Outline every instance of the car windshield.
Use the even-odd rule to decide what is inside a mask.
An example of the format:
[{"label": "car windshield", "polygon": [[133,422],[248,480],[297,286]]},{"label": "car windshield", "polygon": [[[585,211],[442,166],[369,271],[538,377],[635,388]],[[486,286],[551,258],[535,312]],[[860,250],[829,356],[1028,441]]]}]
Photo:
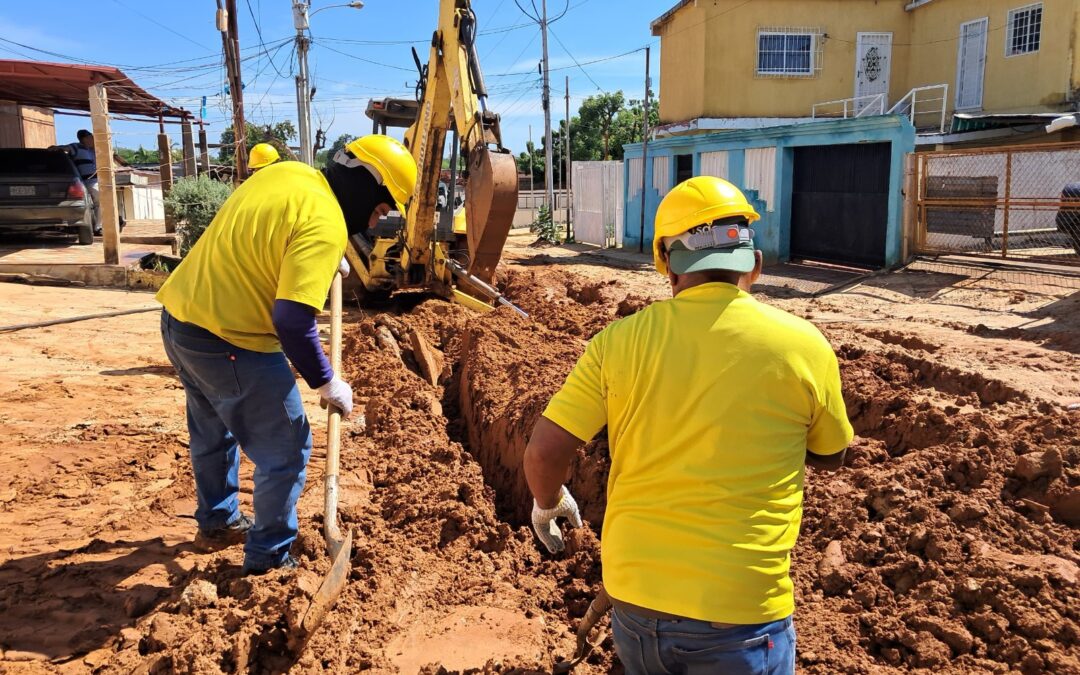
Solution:
[{"label": "car windshield", "polygon": [[0,149],[0,175],[61,174],[68,176],[73,176],[73,168],[67,156],[58,151],[23,149]]}]

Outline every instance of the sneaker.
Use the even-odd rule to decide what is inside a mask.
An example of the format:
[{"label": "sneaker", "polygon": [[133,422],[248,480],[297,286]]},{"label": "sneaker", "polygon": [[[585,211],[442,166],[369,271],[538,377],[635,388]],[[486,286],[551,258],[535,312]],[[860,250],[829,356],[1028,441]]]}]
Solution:
[{"label": "sneaker", "polygon": [[245,562],[241,571],[243,576],[260,576],[277,569],[289,571],[296,570],[299,566],[299,562],[295,557],[288,555],[281,563],[267,567],[258,567]]},{"label": "sneaker", "polygon": [[201,551],[208,552],[245,542],[248,530],[253,526],[253,520],[242,513],[237,519],[230,524],[222,527],[209,530],[199,529],[194,541],[194,546]]}]

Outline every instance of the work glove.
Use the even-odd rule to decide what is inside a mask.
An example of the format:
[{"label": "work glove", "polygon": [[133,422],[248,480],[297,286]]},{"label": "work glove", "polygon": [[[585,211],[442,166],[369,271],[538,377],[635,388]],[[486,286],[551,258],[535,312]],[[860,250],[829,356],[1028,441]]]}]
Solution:
[{"label": "work glove", "polygon": [[532,513],[532,524],[537,535],[550,553],[554,554],[563,551],[565,547],[562,531],[556,519],[560,517],[566,517],[574,528],[583,526],[578,505],[566,487],[562,486],[560,492],[560,498],[558,503],[555,507],[548,509],[541,509],[534,498]]},{"label": "work glove", "polygon": [[338,271],[341,275],[343,279],[348,277],[351,271],[351,268],[346,258],[344,256],[339,263]]},{"label": "work glove", "polygon": [[321,399],[320,404],[324,409],[331,405],[338,409],[341,413],[343,418],[348,418],[353,408],[353,393],[350,385],[335,375],[330,381],[318,388]]}]

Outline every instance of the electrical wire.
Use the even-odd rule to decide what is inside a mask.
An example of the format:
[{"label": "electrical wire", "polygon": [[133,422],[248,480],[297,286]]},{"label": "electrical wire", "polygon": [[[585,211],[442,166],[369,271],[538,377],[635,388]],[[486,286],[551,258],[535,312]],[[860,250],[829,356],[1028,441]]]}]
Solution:
[{"label": "electrical wire", "polygon": [[382,67],[412,73],[416,72],[414,68],[407,68],[368,59],[351,54],[332,47],[323,43],[322,39],[316,40],[312,38],[312,44],[317,45],[328,50],[365,63]]},{"label": "electrical wire", "polygon": [[[244,0],[256,30],[260,46],[265,50],[265,43],[261,29],[260,22],[257,18],[249,0]],[[278,76],[285,79],[287,76],[283,74],[274,61],[272,57],[268,55],[268,58]]]},{"label": "electrical wire", "polygon": [[598,91],[603,92],[604,90],[586,70],[582,66],[565,45],[553,30],[549,28],[549,31],[564,51],[571,59],[577,67],[589,80],[595,86]]},{"label": "electrical wire", "polygon": [[168,25],[164,24],[136,9],[127,5],[120,0],[113,0],[114,3],[152,23],[204,49],[210,49],[210,48],[177,31]]}]

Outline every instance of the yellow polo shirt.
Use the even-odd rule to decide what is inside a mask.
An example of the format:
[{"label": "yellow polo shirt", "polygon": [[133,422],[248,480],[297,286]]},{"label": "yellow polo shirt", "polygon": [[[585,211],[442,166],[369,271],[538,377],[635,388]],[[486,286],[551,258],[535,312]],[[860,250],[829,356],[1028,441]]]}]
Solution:
[{"label": "yellow polo shirt", "polygon": [[259,352],[281,351],[272,320],[273,301],[285,298],[322,310],[334,274],[345,251],[347,234],[343,213],[326,179],[319,171],[300,162],[279,162],[258,171],[230,196],[199,240],[155,296],[177,320],[200,326],[238,347]]},{"label": "yellow polo shirt", "polygon": [[794,612],[793,585],[789,575],[791,553],[801,522],[806,449],[825,456],[844,450],[853,437],[842,397],[838,362],[829,344],[813,324],[764,304],[730,284],[710,283],[693,287],[615,323],[596,335],[543,415],[582,440],[589,440],[607,424],[611,458],[602,540],[603,580],[613,598],[646,608],[705,621],[746,624],[781,620]]}]

